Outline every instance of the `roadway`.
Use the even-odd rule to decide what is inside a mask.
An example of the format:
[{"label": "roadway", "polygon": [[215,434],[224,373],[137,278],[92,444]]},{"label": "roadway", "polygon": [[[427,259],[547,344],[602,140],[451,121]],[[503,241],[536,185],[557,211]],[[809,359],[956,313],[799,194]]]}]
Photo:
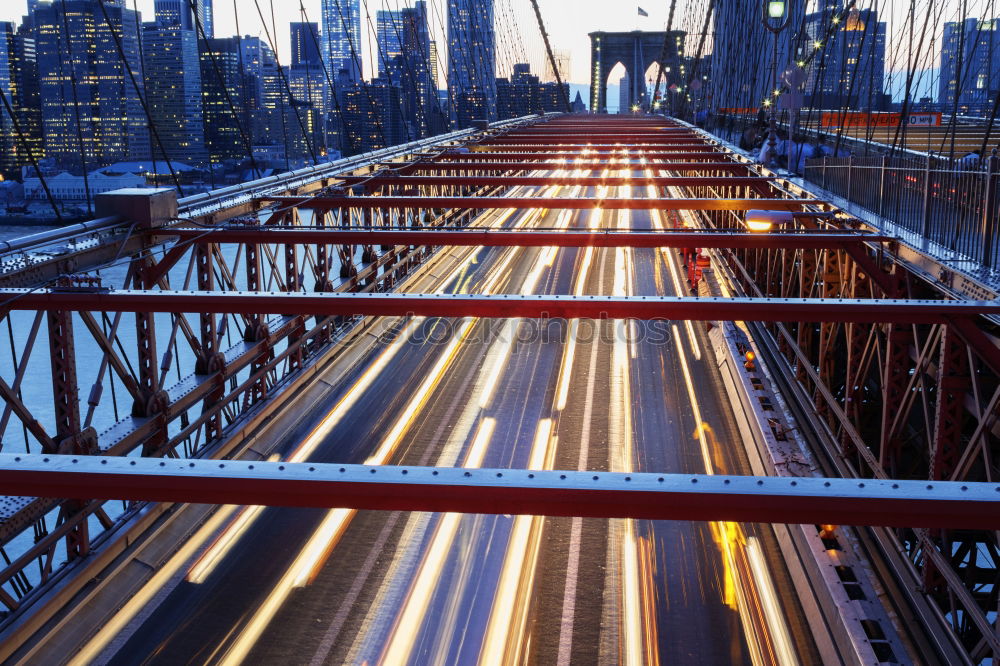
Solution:
[{"label": "roadway", "polygon": [[[110,663],[464,663],[481,662],[582,663],[698,660],[704,663],[811,663],[818,659],[769,526],[440,514],[417,514],[225,507],[193,540],[194,549],[177,558],[178,580],[144,592],[136,613],[127,610],[76,657]],[[420,319],[406,322],[341,382],[334,401],[306,414],[279,452],[282,460],[543,469],[748,473],[749,468],[702,325],[627,322]],[[681,295],[686,289],[676,251],[618,249],[495,248],[478,250],[440,286],[443,292],[644,295]],[[496,211],[485,214],[495,225],[556,228],[657,227],[665,223],[656,211]],[[538,196],[594,194],[569,187],[539,189]]]}]

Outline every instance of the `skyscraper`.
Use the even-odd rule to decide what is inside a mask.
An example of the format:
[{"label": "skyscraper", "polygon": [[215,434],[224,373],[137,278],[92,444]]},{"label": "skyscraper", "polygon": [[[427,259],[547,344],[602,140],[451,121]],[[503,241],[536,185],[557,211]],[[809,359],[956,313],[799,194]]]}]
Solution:
[{"label": "skyscraper", "polygon": [[345,79],[339,86],[340,103],[344,119],[344,145],[346,153],[355,154],[366,152],[401,143],[405,140],[399,86],[389,85],[387,81],[379,79],[368,83],[349,86]]},{"label": "skyscraper", "polygon": [[260,103],[252,68],[245,72],[241,64],[241,39],[236,37],[204,40],[200,45],[200,72],[202,84],[202,103],[206,148],[213,163],[247,158],[253,135],[253,119]]},{"label": "skyscraper", "polygon": [[[199,39],[202,38],[202,30],[205,38],[214,38],[214,17],[212,0],[155,0],[154,5],[155,16],[157,21],[168,25],[180,25],[183,29],[196,30]],[[194,20],[197,15],[197,22]]]},{"label": "skyscraper", "polygon": [[[214,19],[213,0],[194,0],[196,4],[197,17],[204,33],[204,37],[209,39],[215,37],[214,24]],[[199,39],[203,37],[199,31],[198,35]]]},{"label": "skyscraper", "polygon": [[845,21],[838,19],[843,10],[839,2],[830,2],[823,11],[807,15],[805,21],[805,48],[826,41],[818,55],[810,62],[805,90],[805,102],[809,107],[826,109],[839,108],[859,109],[864,108],[883,109],[889,101],[883,96],[885,53],[886,23],[878,21],[877,12],[869,9],[851,11]]},{"label": "skyscraper", "polygon": [[425,0],[417,0],[413,6],[396,11],[379,11],[378,16],[378,31],[380,63],[380,78],[384,78],[389,84],[400,86],[403,108],[403,117],[408,126],[410,138],[426,136],[431,130],[444,131],[439,118],[440,114],[431,67],[431,44],[428,24],[427,5]]},{"label": "skyscraper", "polygon": [[565,99],[568,92],[568,84],[563,84],[561,93],[558,83],[542,83],[538,76],[532,74],[528,63],[513,64],[513,73],[509,80],[502,78],[496,79],[498,120],[502,120],[521,117],[540,112],[559,111],[565,108]]},{"label": "skyscraper", "polygon": [[322,58],[321,43],[319,33],[319,27],[317,23],[297,22],[291,22],[290,27],[291,57],[291,67],[311,66],[321,71],[322,65]]},{"label": "skyscraper", "polygon": [[941,64],[938,102],[950,113],[956,102],[960,113],[984,114],[989,113],[1000,90],[1000,19],[982,20],[971,18],[963,22],[945,22],[941,51]]},{"label": "skyscraper", "polygon": [[378,69],[378,77],[385,77],[389,70],[389,64],[397,57],[403,55],[403,35],[404,29],[403,14],[404,10],[378,10],[377,19]]},{"label": "skyscraper", "polygon": [[[18,143],[15,134],[12,119],[4,108],[0,108],[0,172],[7,177],[17,168],[17,159]],[[13,32],[13,24],[4,22],[0,26],[0,89],[7,100],[13,99],[15,92],[15,78],[14,73],[15,61],[5,39],[6,33]]]},{"label": "skyscraper", "polygon": [[322,36],[323,58],[332,77],[339,80],[339,71],[346,70],[349,81],[361,81],[361,60],[362,54],[360,0],[322,0]]},{"label": "skyscraper", "polygon": [[198,40],[194,30],[182,28],[179,24],[167,24],[156,22],[143,25],[143,45],[145,90],[147,106],[159,140],[152,143],[152,154],[155,159],[167,159],[198,164],[204,162],[207,156],[205,148],[202,99],[202,83],[199,60]]},{"label": "skyscraper", "polygon": [[[36,31],[40,94],[46,152],[63,167],[79,172],[85,167],[91,169],[123,160],[149,159],[149,132],[139,95],[142,86],[138,35],[134,28],[138,18],[135,12],[118,4],[105,3],[103,11],[99,0],[67,0],[38,6],[33,14]],[[120,57],[108,23],[118,34],[125,59]],[[130,79],[129,70],[135,74],[140,89],[138,93]]]},{"label": "skyscraper", "polygon": [[466,127],[475,119],[496,120],[496,86],[495,81],[496,55],[493,0],[448,0],[449,85],[452,89],[455,102],[452,114],[459,127]]},{"label": "skyscraper", "polygon": [[626,73],[619,81],[619,93],[618,114],[630,113],[632,104],[638,100],[632,100],[631,89],[631,81],[630,76]]},{"label": "skyscraper", "polygon": [[[0,108],[0,172],[7,177],[15,176],[20,167],[30,163],[29,150],[36,158],[44,156],[41,134],[41,121],[38,92],[38,74],[34,40],[29,31],[24,29],[16,30],[13,23],[0,22],[0,85],[13,111],[13,119],[7,114],[6,109]],[[22,134],[18,136],[16,129]]]},{"label": "skyscraper", "polygon": [[430,73],[432,84],[436,90],[439,86],[439,54],[436,41],[431,41],[429,49],[430,56],[429,63]]},{"label": "skyscraper", "polygon": [[192,15],[187,0],[155,0],[154,5],[155,20],[164,25],[178,25],[185,29],[191,30],[193,27]]}]

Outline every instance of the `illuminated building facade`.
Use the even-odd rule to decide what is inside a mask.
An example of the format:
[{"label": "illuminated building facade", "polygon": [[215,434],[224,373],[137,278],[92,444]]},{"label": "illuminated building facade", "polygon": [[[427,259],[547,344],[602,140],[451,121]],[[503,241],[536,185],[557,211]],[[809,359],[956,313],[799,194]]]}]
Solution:
[{"label": "illuminated building facade", "polygon": [[331,76],[336,79],[342,70],[346,71],[348,80],[354,82],[361,80],[360,60],[362,56],[361,25],[360,0],[322,0],[322,39],[323,57]]},{"label": "illuminated building facade", "polygon": [[[77,173],[119,161],[150,159],[150,148],[148,124],[140,100],[142,83],[138,34],[134,28],[138,18],[135,12],[116,3],[107,2],[104,7],[109,17],[105,20],[99,0],[68,0],[55,3],[38,5],[31,16],[35,27],[40,95],[46,153],[61,166]],[[119,55],[109,23],[120,37],[124,60]],[[134,89],[128,70],[135,74],[139,90]]]},{"label": "illuminated building facade", "polygon": [[957,103],[959,113],[986,116],[991,112],[997,96],[1000,92],[1000,19],[982,20],[972,18],[963,22],[945,22],[941,51],[941,69],[938,100],[944,111],[950,113]]},{"label": "illuminated building facade", "polygon": [[202,81],[199,60],[198,40],[194,30],[182,28],[179,24],[165,24],[157,22],[143,26],[143,47],[146,102],[152,121],[157,129],[151,145],[153,159],[175,160],[196,164],[204,163],[206,159],[202,97]]},{"label": "illuminated building facade", "polygon": [[497,120],[495,72],[496,68],[496,54],[493,0],[448,0],[449,85],[452,90],[453,105],[452,118],[459,128],[469,127],[474,120]]},{"label": "illuminated building facade", "polygon": [[817,51],[808,67],[805,91],[807,106],[824,109],[883,109],[889,102],[883,94],[886,32],[886,23],[878,21],[878,13],[871,10],[852,11],[842,20],[843,8],[839,2],[830,2],[823,11],[806,15],[805,38],[799,48],[801,60],[812,51]]}]

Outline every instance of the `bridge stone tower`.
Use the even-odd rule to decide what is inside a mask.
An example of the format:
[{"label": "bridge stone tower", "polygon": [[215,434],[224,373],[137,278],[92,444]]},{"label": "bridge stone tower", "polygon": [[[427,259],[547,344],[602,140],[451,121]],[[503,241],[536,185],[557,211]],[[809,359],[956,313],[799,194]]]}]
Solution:
[{"label": "bridge stone tower", "polygon": [[[638,99],[645,90],[645,72],[654,63],[658,63],[663,50],[666,32],[652,32],[635,31],[631,32],[595,32],[590,34],[592,52],[590,106],[591,112],[605,112],[607,108],[607,78],[616,64],[621,63],[628,73],[630,89],[629,99]],[[681,50],[685,33],[681,31],[672,31],[664,66],[671,69],[665,75],[666,85],[681,80],[679,72]]]}]

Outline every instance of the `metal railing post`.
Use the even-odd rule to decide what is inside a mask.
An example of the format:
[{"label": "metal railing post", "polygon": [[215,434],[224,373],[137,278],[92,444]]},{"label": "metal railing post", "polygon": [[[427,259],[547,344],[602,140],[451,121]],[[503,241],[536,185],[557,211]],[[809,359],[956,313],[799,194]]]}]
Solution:
[{"label": "metal railing post", "polygon": [[827,186],[827,163],[828,159],[825,154],[822,159],[822,174],[821,178],[822,184],[822,188],[825,190]]},{"label": "metal railing post", "polygon": [[881,166],[879,186],[879,199],[877,212],[880,217],[884,217],[884,205],[885,189],[886,173],[888,158],[886,155],[882,155],[881,160]]},{"label": "metal railing post", "polygon": [[929,238],[929,222],[931,202],[931,190],[930,186],[931,170],[931,160],[933,155],[933,151],[928,151],[925,167],[924,178],[924,194],[922,210],[921,227],[921,235],[925,238]]},{"label": "metal railing post", "polygon": [[847,185],[845,199],[850,202],[853,201],[851,197],[852,193],[854,162],[854,153],[852,149],[848,159],[847,172]]},{"label": "metal railing post", "polygon": [[980,263],[987,268],[993,268],[993,251],[995,236],[997,232],[997,223],[998,171],[1000,171],[1000,159],[997,154],[997,150],[995,147],[987,161],[987,168],[985,174],[985,196],[983,204],[981,231],[981,248]]}]

